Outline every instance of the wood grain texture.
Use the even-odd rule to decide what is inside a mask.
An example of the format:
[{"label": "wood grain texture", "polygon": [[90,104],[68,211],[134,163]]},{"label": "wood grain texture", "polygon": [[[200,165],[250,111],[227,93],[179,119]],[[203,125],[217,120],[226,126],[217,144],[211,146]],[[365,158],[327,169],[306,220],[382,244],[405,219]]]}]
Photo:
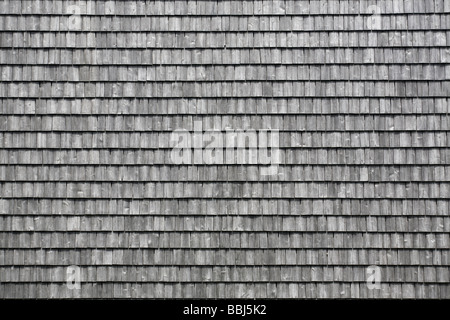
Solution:
[{"label": "wood grain texture", "polygon": [[[0,0],[0,298],[339,298],[450,299],[450,0],[431,0],[209,1],[61,0]],[[178,128],[193,132],[199,122],[204,130],[279,130],[280,163],[276,176],[263,176],[263,166],[252,163],[177,165],[171,159],[171,133]],[[370,290],[367,285],[367,266],[381,267],[381,289]],[[71,290],[67,285],[67,266],[80,266],[81,290]],[[381,15],[374,17],[369,5],[377,5]],[[67,9],[71,4],[79,8],[79,16]],[[373,28],[372,18],[379,19],[379,28]]]}]

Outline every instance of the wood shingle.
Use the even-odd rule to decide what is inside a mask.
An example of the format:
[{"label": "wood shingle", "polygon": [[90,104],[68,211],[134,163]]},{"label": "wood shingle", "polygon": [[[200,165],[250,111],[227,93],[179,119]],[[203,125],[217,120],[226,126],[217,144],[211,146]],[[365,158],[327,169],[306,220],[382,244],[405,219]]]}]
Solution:
[{"label": "wood shingle", "polygon": [[[52,0],[2,0],[0,10],[0,298],[403,298],[450,298],[450,219],[449,215],[450,147],[449,124],[450,98],[450,2],[445,0],[396,0],[374,1],[346,0],[301,1],[235,0],[213,1],[114,0],[78,1]],[[237,152],[230,163],[201,162],[212,154],[210,136],[220,139],[229,131],[246,133],[244,154],[251,149],[250,132],[277,131],[279,159],[275,175],[266,175],[268,164],[241,161]],[[173,133],[182,129],[197,144],[199,123],[204,136],[200,163],[174,163]],[[66,285],[68,266],[80,266],[81,290],[72,290]],[[367,267],[375,265],[381,268],[380,290],[367,287]],[[200,159],[197,152],[188,149],[191,159]]]}]

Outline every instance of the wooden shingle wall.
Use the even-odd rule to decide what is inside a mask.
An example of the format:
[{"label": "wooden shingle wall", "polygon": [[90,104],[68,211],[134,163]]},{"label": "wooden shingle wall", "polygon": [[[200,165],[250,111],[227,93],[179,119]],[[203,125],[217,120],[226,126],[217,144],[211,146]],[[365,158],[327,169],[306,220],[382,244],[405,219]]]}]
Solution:
[{"label": "wooden shingle wall", "polygon": [[[0,0],[0,298],[128,298],[450,298],[450,0],[208,1],[132,1]],[[281,163],[276,176],[262,176],[260,165],[174,165],[170,159],[170,134],[178,128],[193,130],[194,121],[201,121],[204,129],[279,129]],[[367,284],[367,266],[378,266],[381,271],[381,289],[370,289]],[[81,267],[81,289],[67,287],[67,266]],[[75,15],[67,7],[79,8]],[[370,12],[376,6],[381,15]]]}]

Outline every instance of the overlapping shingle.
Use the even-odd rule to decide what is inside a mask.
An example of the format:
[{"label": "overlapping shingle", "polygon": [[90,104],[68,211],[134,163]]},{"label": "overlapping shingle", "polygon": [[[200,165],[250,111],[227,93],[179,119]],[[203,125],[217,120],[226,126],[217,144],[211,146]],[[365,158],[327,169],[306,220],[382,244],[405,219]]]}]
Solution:
[{"label": "overlapping shingle", "polygon": [[[450,298],[449,140],[450,54],[450,2],[445,0],[202,1],[66,0],[2,0],[0,10],[0,298]],[[275,176],[263,176],[264,167],[257,163],[175,164],[171,159],[171,135],[177,128],[193,132],[195,123],[201,123],[203,130],[278,130],[280,162]],[[381,288],[372,291],[365,283],[369,265],[381,267]],[[67,266],[80,266],[81,290],[71,290],[66,284]]]}]

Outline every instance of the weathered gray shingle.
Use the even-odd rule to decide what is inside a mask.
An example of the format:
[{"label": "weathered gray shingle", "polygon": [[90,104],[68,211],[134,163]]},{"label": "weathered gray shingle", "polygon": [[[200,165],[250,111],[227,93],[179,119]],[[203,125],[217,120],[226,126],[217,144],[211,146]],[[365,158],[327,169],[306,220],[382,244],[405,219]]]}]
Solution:
[{"label": "weathered gray shingle", "polygon": [[[0,298],[450,298],[450,221],[449,212],[450,150],[449,121],[450,99],[450,1],[436,0],[212,1],[128,1],[2,0],[0,10]],[[174,164],[171,157],[171,133],[178,128],[193,132],[198,121],[204,130],[279,130],[280,164],[276,176],[263,176],[264,167],[257,163]],[[71,290],[66,286],[67,266],[81,266],[81,290]],[[381,267],[381,289],[369,290],[365,272],[370,264]]]}]

